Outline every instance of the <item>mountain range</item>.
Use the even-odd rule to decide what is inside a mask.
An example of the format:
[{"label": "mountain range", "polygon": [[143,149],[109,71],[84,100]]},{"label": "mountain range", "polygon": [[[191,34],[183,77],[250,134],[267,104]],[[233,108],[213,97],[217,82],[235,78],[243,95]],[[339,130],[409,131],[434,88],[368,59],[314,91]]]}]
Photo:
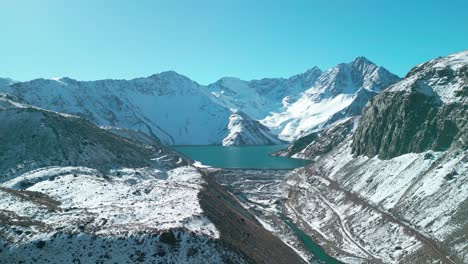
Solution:
[{"label": "mountain range", "polygon": [[396,82],[399,78],[363,57],[359,57],[353,62],[340,64],[333,68],[324,72],[316,67],[287,79],[275,78],[247,81],[234,78],[223,78],[212,84],[203,86],[173,71],[165,72],[147,77],[128,80],[77,81],[69,78],[39,79],[26,82],[15,82],[5,79],[0,86],[0,91],[17,96],[31,104],[45,109],[82,116],[100,126],[109,126],[141,131],[157,138],[166,145],[234,145],[245,144],[252,145],[279,144],[292,141],[300,137],[327,126],[330,119],[339,119],[360,113],[367,100],[387,86]]}]

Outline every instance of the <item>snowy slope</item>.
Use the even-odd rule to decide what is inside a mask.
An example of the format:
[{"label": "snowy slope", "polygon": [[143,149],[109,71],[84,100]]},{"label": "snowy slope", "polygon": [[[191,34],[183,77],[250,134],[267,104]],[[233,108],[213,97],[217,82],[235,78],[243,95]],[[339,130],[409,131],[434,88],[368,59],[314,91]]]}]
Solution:
[{"label": "snowy slope", "polygon": [[353,115],[359,114],[362,109],[368,100],[363,100],[362,91],[365,90],[368,95],[377,93],[399,80],[399,78],[389,72],[384,68],[376,65],[363,57],[359,57],[352,62],[340,64],[333,68],[326,71],[321,74],[309,89],[304,92],[298,100],[261,120],[261,123],[268,127],[278,134],[280,139],[292,141],[324,127],[328,120],[335,114],[345,110],[354,104],[355,110],[339,118],[346,118]]},{"label": "snowy slope", "polygon": [[[290,181],[292,187],[289,197],[294,197],[287,202],[289,214],[324,245],[331,245],[329,251],[334,252],[335,256],[346,262],[364,263],[381,260],[385,263],[465,263],[468,257],[466,253],[466,240],[462,235],[467,226],[465,205],[468,198],[467,181],[468,170],[466,157],[468,153],[455,148],[445,152],[437,152],[429,151],[417,154],[411,153],[387,160],[364,157],[353,158],[351,151],[351,137],[343,144],[316,160],[312,166],[297,171]],[[453,262],[448,261],[445,256],[449,257]]]},{"label": "snowy slope", "polygon": [[444,57],[437,58],[414,67],[408,74],[403,81],[393,86],[390,90],[394,92],[401,91],[409,91],[414,90],[429,95],[436,94],[440,99],[444,103],[462,102],[466,103],[467,83],[467,77],[463,73],[467,71],[468,63],[468,51],[464,51]]},{"label": "snowy slope", "polygon": [[[0,262],[7,260],[11,263],[63,263],[75,259],[85,262],[139,262],[150,263],[157,261],[168,263],[222,263],[226,258],[236,262],[245,263],[243,257],[218,243],[219,232],[202,211],[197,196],[202,187],[201,175],[192,167],[181,167],[167,171],[155,169],[133,169],[125,168],[110,171],[107,177],[101,177],[99,171],[83,167],[49,167],[27,173],[0,185],[0,222],[3,226],[0,230]],[[31,186],[25,189],[20,186]]]},{"label": "snowy slope", "polygon": [[0,179],[6,179],[14,177],[33,169],[50,166],[77,166],[82,163],[89,167],[105,171],[109,169],[123,167],[143,167],[147,166],[170,167],[186,164],[186,162],[160,144],[154,144],[150,146],[144,145],[136,141],[129,140],[99,128],[82,118],[44,110],[17,103],[4,108],[0,99],[0,136],[2,140],[0,147]]}]

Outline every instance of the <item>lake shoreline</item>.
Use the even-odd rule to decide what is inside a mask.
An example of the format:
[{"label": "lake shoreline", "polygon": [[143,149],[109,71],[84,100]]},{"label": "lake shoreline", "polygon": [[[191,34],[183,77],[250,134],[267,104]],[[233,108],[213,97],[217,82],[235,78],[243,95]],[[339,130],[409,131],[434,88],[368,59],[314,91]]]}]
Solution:
[{"label": "lake shoreline", "polygon": [[308,160],[274,156],[270,155],[288,146],[286,145],[273,145],[251,146],[219,146],[207,145],[205,146],[171,146],[171,148],[185,156],[206,166],[223,169],[229,169],[272,170],[290,170],[306,166],[312,161]]}]

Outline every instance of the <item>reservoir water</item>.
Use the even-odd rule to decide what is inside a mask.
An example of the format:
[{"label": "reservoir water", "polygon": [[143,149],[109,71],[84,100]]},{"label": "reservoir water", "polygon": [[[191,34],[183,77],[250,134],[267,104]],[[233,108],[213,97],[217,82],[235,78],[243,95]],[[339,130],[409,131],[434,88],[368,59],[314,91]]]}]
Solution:
[{"label": "reservoir water", "polygon": [[265,146],[175,146],[174,149],[187,156],[193,159],[201,162],[205,165],[221,168],[250,169],[292,169],[305,166],[310,161],[305,160],[271,156],[269,155],[287,147],[287,145],[267,145]]}]

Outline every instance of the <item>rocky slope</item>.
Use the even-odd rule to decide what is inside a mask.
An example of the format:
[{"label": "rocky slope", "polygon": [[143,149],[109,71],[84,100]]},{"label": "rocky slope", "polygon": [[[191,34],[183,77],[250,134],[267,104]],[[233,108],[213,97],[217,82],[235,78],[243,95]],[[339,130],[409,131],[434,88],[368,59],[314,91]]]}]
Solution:
[{"label": "rocky slope", "polygon": [[[271,259],[275,262],[302,263],[301,258],[291,249],[263,228],[258,222],[240,220],[254,218],[249,213],[241,210],[241,206],[226,193],[223,199],[216,200],[208,191],[224,192],[219,186],[205,180],[205,176],[181,157],[160,144],[158,140],[152,140],[136,132],[119,130],[113,133],[95,126],[83,118],[40,109],[17,101],[15,97],[3,94],[0,97],[0,161],[0,263],[222,263],[261,263]],[[219,223],[219,215],[215,212],[222,210],[238,218],[227,227]],[[257,247],[254,251],[242,245],[244,235]]]},{"label": "rocky slope", "polygon": [[361,124],[355,134],[353,145],[353,152],[357,155],[365,155],[370,157],[377,155],[381,158],[390,158],[412,152],[422,152],[428,150],[442,151],[448,149],[454,141],[460,140],[462,144],[466,144],[467,140],[468,92],[468,52],[464,52],[433,60],[418,66],[410,71],[404,80],[392,86],[384,92],[375,97],[367,107],[361,120]]},{"label": "rocky slope", "polygon": [[333,129],[313,137],[307,151],[300,152],[305,157],[314,159],[314,163],[293,173],[289,180],[290,192],[285,207],[290,217],[334,256],[347,263],[465,263],[468,259],[466,252],[467,208],[468,161],[466,119],[467,99],[466,95],[468,52],[461,52],[416,66],[403,80],[393,85],[377,96],[367,105],[354,133],[346,133],[342,136],[343,130],[336,126],[336,131],[332,133]]}]

